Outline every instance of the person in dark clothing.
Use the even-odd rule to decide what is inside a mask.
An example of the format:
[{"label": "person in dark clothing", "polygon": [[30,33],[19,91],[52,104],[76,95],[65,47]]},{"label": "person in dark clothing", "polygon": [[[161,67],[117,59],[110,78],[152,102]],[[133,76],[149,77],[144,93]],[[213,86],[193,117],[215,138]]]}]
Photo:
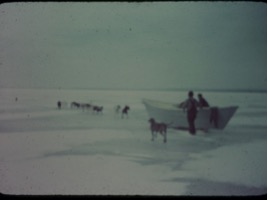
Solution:
[{"label": "person in dark clothing", "polygon": [[205,107],[209,107],[209,105],[205,98],[203,98],[202,94],[198,94],[198,98],[199,102],[197,103],[199,103],[199,107],[201,108]]},{"label": "person in dark clothing", "polygon": [[184,112],[186,108],[187,110],[187,118],[189,126],[189,133],[193,135],[195,135],[196,131],[194,121],[195,123],[196,116],[198,111],[197,109],[198,105],[198,101],[194,98],[194,93],[191,91],[190,90],[188,94],[188,98],[184,103],[183,108]]}]

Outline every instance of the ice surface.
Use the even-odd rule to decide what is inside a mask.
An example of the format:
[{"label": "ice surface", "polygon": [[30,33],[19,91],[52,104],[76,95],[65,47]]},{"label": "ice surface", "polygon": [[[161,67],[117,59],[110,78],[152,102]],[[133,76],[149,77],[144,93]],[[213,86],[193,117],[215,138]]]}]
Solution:
[{"label": "ice surface", "polygon": [[[186,98],[187,92],[137,91],[56,90],[34,89],[0,89],[0,192],[7,194],[31,194],[118,195],[255,195],[267,193],[267,142],[266,93],[236,93],[202,92],[211,104],[221,106],[238,105],[239,109],[223,131],[210,130],[207,134],[199,130],[196,136],[189,135],[187,131],[168,130],[168,142],[164,145],[162,136],[158,136],[156,141],[152,142],[148,121],[148,116],[141,102],[141,98],[147,98],[177,103],[182,101]],[[103,114],[94,114],[90,111],[84,111],[67,107],[58,110],[56,102],[60,100],[69,104],[73,101],[96,104],[104,107]],[[114,107],[118,105],[130,105],[129,118],[123,118],[114,112]]]}]

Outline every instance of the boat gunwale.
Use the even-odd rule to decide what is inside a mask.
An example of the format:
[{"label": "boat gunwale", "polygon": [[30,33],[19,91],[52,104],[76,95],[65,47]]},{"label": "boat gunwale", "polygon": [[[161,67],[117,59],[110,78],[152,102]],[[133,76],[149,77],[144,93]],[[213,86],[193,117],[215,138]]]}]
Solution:
[{"label": "boat gunwale", "polygon": [[[181,111],[184,109],[182,108],[177,106],[178,104],[171,103],[162,101],[147,99],[142,99],[143,104],[147,104],[151,106],[153,106],[159,109],[172,110],[176,110]],[[217,108],[221,110],[222,109],[227,109],[234,108],[235,110],[239,108],[240,107],[236,105],[232,105],[230,106],[221,106],[223,107],[215,106],[202,108],[202,110],[211,110],[211,108]],[[170,107],[171,108],[160,107],[156,107],[160,105],[166,105]]]}]

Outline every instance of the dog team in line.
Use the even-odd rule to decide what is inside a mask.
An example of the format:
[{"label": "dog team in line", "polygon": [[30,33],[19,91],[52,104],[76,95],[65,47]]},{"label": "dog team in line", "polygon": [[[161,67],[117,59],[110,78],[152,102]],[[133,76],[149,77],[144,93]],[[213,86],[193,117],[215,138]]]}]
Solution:
[{"label": "dog team in line", "polygon": [[[104,107],[102,106],[94,105],[91,103],[79,103],[74,101],[73,103],[72,101],[70,105],[71,109],[82,109],[82,111],[91,111],[95,114],[103,114],[103,111]],[[121,112],[121,118],[127,117],[128,119],[128,112],[130,109],[131,108],[127,105],[121,109],[121,106],[119,105],[118,104],[115,108],[115,112],[118,116]],[[64,108],[68,107],[68,104],[66,102],[62,101],[58,101],[57,104],[57,106],[59,110],[64,107]]]}]

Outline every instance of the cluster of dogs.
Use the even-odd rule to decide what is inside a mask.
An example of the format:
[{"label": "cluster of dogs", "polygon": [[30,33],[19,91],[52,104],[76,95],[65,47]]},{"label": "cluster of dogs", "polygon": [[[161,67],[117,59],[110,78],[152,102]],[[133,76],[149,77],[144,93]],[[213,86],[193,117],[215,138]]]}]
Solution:
[{"label": "cluster of dogs", "polygon": [[99,114],[100,112],[102,115],[103,111],[103,106],[99,106],[87,103],[84,103],[72,102],[70,106],[71,108],[82,109],[83,111],[87,110],[91,110],[95,113]]},{"label": "cluster of dogs", "polygon": [[[82,109],[82,111],[93,111],[94,114],[103,114],[103,111],[104,107],[102,106],[94,105],[91,103],[81,103],[73,101],[70,105],[71,109]],[[130,109],[130,108],[127,104],[121,111],[121,106],[119,105],[118,104],[115,108],[115,110],[116,114],[120,114],[121,112],[121,116],[122,118],[127,117],[128,119],[128,112]],[[57,104],[58,109],[61,109],[63,106],[66,107],[67,103],[62,101],[58,101]]]},{"label": "cluster of dogs", "polygon": [[[150,128],[152,136],[152,142],[156,138],[158,133],[162,135],[163,137],[163,142],[166,143],[167,141],[167,127],[173,123],[168,124],[161,122],[157,122],[154,118],[150,118],[148,121],[150,124]],[[82,109],[83,111],[86,110],[92,110],[93,112],[98,114],[103,112],[103,106],[99,106],[87,103],[84,103],[72,102],[70,106],[71,108]],[[131,108],[127,105],[121,109],[121,106],[119,105],[118,104],[115,108],[115,113],[119,115],[121,112],[121,118],[124,118],[125,115],[128,119],[128,112],[130,109]],[[61,109],[63,102],[59,101],[57,103],[58,109]]]}]

